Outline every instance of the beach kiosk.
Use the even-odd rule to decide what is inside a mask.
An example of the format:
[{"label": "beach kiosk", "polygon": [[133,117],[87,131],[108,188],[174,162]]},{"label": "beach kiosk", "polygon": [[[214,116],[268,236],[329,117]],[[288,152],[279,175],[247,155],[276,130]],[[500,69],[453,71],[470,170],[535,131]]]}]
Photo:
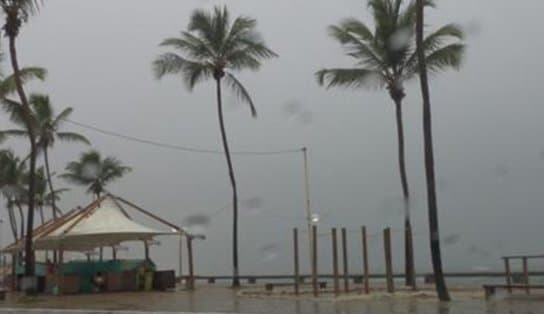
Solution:
[{"label": "beach kiosk", "polygon": [[[154,289],[163,290],[175,287],[175,271],[157,271],[156,267],[149,255],[149,246],[157,236],[175,236],[180,237],[186,234],[181,228],[126,200],[117,196],[107,194],[94,201],[86,207],[72,210],[54,220],[48,221],[34,230],[33,239],[35,252],[47,252],[53,261],[49,259],[44,263],[36,263],[36,276],[31,279],[38,281],[32,283],[41,292],[57,294],[68,294],[116,291],[148,291]],[[140,259],[122,260],[116,258],[116,249],[122,242],[141,242],[145,249],[145,256]],[[24,288],[26,278],[22,277],[24,266],[20,263],[15,263],[17,267],[12,267],[13,286]],[[15,262],[19,253],[24,250],[24,242],[20,240],[1,250],[5,254],[11,254]],[[148,227],[134,220],[132,215],[137,212],[153,220],[164,228],[157,229]],[[65,255],[71,252],[87,253],[86,258],[67,261]],[[113,259],[105,261],[102,253],[104,248],[111,248]],[[96,260],[92,260],[88,252],[99,250],[100,257]],[[56,251],[56,260],[52,255]]]}]

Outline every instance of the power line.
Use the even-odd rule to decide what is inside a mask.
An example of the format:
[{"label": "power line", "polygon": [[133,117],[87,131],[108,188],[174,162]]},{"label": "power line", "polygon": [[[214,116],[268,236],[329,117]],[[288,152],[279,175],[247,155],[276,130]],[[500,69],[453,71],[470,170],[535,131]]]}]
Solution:
[{"label": "power line", "polygon": [[[224,154],[224,152],[219,150],[203,149],[183,146],[161,142],[149,140],[127,135],[112,131],[103,129],[87,124],[67,119],[63,120],[67,122],[82,128],[91,130],[104,135],[115,137],[130,141],[153,146],[158,147],[175,150],[187,152],[206,154]],[[290,149],[271,151],[241,151],[231,152],[232,155],[274,155],[298,153],[304,150],[300,148],[298,149]]]}]

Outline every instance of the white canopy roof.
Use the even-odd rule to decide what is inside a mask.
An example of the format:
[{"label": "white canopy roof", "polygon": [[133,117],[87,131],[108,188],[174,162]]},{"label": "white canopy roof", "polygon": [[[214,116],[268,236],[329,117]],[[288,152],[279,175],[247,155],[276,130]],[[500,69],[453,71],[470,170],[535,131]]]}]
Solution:
[{"label": "white canopy roof", "polygon": [[[125,209],[139,209],[132,206],[122,206],[118,198],[108,195],[92,203],[86,208],[72,211],[59,218],[55,221],[49,222],[37,228],[34,233],[34,250],[47,250],[60,249],[72,251],[83,251],[105,246],[113,246],[126,241],[142,241],[149,240],[158,235],[179,235],[182,231],[178,228],[171,228],[165,231],[151,228],[134,221]],[[16,251],[22,249],[23,242],[19,241],[3,251]],[[151,214],[146,214],[150,216],[157,217]]]}]

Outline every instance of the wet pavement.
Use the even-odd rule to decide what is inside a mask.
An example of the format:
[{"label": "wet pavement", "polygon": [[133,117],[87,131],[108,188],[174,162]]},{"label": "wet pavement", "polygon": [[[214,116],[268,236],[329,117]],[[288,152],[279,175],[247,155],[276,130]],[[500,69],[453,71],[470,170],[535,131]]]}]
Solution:
[{"label": "wet pavement", "polygon": [[222,287],[202,287],[193,292],[182,291],[159,293],[131,293],[86,295],[55,297],[46,296],[33,298],[24,298],[12,296],[0,306],[0,313],[140,313],[243,313],[300,314],[321,313],[356,314],[469,314],[535,314],[544,313],[544,298],[527,298],[503,299],[491,301],[476,300],[454,301],[448,304],[441,304],[433,298],[413,299],[384,298],[375,300],[359,300],[338,302],[305,300],[288,300],[284,299],[239,297],[235,291]]}]

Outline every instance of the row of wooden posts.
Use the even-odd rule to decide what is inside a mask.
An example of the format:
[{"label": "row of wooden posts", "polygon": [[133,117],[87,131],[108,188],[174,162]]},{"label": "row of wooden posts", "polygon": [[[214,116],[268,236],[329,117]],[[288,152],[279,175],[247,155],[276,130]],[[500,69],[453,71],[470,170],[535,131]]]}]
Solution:
[{"label": "row of wooden posts", "polygon": [[[387,228],[383,230],[384,247],[386,288],[388,293],[394,293],[395,289],[394,285],[393,274],[391,238],[391,229]],[[315,297],[319,296],[318,269],[318,265],[317,226],[313,225],[311,232],[311,264],[312,290]],[[370,294],[368,246],[368,239],[367,230],[364,225],[361,229],[362,258],[363,283],[362,288],[358,290],[361,293]],[[331,228],[332,250],[332,257],[334,294],[337,295],[341,294],[340,283],[339,262],[337,237],[337,228]],[[346,294],[350,291],[347,240],[347,228],[341,228],[341,236],[343,275],[343,290]],[[296,295],[300,294],[300,289],[299,254],[299,244],[298,229],[294,227],[293,232],[294,264],[294,290]]]}]

